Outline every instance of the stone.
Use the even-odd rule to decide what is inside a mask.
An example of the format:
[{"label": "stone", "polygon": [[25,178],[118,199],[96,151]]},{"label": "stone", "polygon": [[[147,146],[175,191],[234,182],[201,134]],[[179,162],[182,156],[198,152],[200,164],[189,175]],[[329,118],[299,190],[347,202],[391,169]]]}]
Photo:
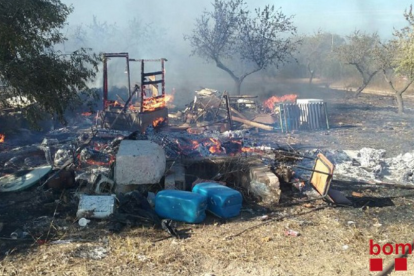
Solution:
[{"label": "stone", "polygon": [[175,187],[180,190],[186,190],[185,172],[185,168],[182,164],[175,162],[171,169],[174,173]]},{"label": "stone", "polygon": [[246,187],[256,198],[260,200],[264,203],[273,205],[274,204],[278,204],[280,199],[280,194],[281,194],[279,178],[266,166],[260,166],[256,167],[250,167],[250,182],[245,182]]},{"label": "stone", "polygon": [[185,178],[185,169],[183,165],[179,163],[175,162],[171,167],[168,174],[166,175],[164,185],[164,189],[173,189],[184,190],[186,189]]},{"label": "stone", "polygon": [[115,179],[117,186],[128,185],[151,184],[159,183],[161,178],[164,176],[166,165],[166,156],[163,148],[154,142],[146,140],[123,140],[120,144],[119,150],[116,156]]}]

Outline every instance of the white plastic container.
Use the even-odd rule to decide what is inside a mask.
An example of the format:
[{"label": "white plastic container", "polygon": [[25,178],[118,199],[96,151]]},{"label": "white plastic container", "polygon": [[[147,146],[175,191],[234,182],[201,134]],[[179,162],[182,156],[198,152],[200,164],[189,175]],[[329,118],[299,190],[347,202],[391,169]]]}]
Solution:
[{"label": "white plastic container", "polygon": [[77,217],[80,218],[84,217],[85,218],[91,217],[94,218],[106,218],[110,216],[114,212],[115,204],[115,195],[82,195],[81,194],[77,212]]}]

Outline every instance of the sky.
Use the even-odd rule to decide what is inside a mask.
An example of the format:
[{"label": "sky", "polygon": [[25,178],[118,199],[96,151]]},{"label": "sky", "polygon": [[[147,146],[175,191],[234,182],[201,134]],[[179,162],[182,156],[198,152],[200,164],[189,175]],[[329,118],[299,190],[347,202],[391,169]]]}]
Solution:
[{"label": "sky", "polygon": [[[380,35],[385,37],[390,35],[394,27],[401,28],[404,24],[403,12],[411,5],[413,1],[401,0],[392,1],[386,0],[319,0],[314,1],[298,0],[284,0],[280,1],[262,0],[245,0],[250,8],[261,7],[268,4],[280,7],[285,14],[295,16],[294,21],[300,33],[311,33],[320,29],[340,34],[349,33],[356,29],[360,29],[369,32],[377,31]],[[194,20],[205,8],[210,8],[212,0],[160,0],[156,1],[140,0],[62,0],[63,3],[73,5],[75,10],[69,18],[69,22],[89,22],[93,14],[103,21],[112,22],[122,25],[127,19],[137,16],[159,24],[180,37],[192,27]]]},{"label": "sky", "polygon": [[[183,36],[190,33],[194,27],[195,19],[200,16],[204,9],[211,9],[212,0],[106,0],[60,0],[65,4],[73,6],[74,11],[68,18],[69,26],[89,25],[95,15],[99,22],[115,23],[121,30],[132,18],[137,18],[145,23],[151,23],[168,33],[169,44],[167,48],[156,48],[145,49],[142,40],[133,45],[137,51],[133,54],[132,58],[157,58],[164,57],[168,59],[166,67],[167,73],[167,91],[175,88],[180,89],[180,85],[193,91],[200,87],[207,87],[230,91],[234,88],[234,84],[225,72],[195,56],[191,56],[191,49],[188,41],[184,41]],[[312,34],[319,30],[342,35],[350,34],[357,29],[368,33],[377,32],[383,39],[392,38],[393,28],[401,29],[406,23],[402,13],[410,6],[411,2],[407,0],[318,0],[314,1],[298,0],[244,0],[251,9],[269,4],[281,9],[284,14],[294,16],[293,22],[297,28],[298,34]],[[120,52],[125,42],[119,39],[113,42],[107,42],[103,51],[102,46],[105,41],[94,40],[94,45],[87,45],[97,51]],[[155,42],[162,44],[164,37],[154,37]],[[97,79],[95,83],[102,84],[101,80]]]}]

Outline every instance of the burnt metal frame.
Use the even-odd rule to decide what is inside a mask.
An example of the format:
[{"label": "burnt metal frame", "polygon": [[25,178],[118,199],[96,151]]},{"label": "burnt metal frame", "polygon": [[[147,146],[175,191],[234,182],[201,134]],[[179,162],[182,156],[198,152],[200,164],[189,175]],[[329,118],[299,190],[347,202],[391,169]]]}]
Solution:
[{"label": "burnt metal frame", "polygon": [[[252,100],[254,103],[256,111],[257,111],[258,107],[257,101],[251,99],[257,99],[258,97],[259,96],[249,95],[241,95],[237,96],[229,96],[230,104],[232,100],[247,99],[248,99]],[[240,104],[237,100],[236,103],[239,111],[240,109]]]},{"label": "burnt metal frame", "polygon": [[108,67],[107,60],[110,58],[115,58],[113,57],[120,58],[125,58],[126,60],[126,65],[128,77],[128,96],[131,97],[130,78],[129,58],[129,54],[124,52],[122,53],[104,53],[102,54],[103,58],[103,108],[105,111],[108,106]]},{"label": "burnt metal frame", "polygon": [[233,130],[232,121],[232,119],[230,107],[230,101],[229,96],[227,92],[225,92],[223,96],[225,100],[227,112],[229,128],[231,130]]},{"label": "burnt metal frame", "polygon": [[[140,112],[143,113],[144,111],[144,102],[145,86],[148,85],[158,84],[161,83],[162,87],[162,95],[154,97],[153,96],[154,99],[165,98],[165,64],[166,58],[163,58],[159,59],[129,59],[129,61],[137,62],[141,62],[141,103]],[[161,62],[161,71],[149,72],[145,73],[145,62]],[[152,76],[156,76],[157,75],[161,75],[161,80],[149,81],[146,80],[146,77]]]}]

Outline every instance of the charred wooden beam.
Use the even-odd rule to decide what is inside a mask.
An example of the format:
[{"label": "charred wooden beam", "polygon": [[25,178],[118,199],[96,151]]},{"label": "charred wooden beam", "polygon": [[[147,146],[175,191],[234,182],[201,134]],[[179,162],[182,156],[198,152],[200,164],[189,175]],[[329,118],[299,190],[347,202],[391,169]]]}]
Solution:
[{"label": "charred wooden beam", "polygon": [[266,125],[255,122],[245,119],[240,118],[235,116],[232,117],[233,120],[244,124],[249,125],[253,127],[256,127],[265,130],[269,131],[273,131],[274,129],[275,128],[267,125]]}]

